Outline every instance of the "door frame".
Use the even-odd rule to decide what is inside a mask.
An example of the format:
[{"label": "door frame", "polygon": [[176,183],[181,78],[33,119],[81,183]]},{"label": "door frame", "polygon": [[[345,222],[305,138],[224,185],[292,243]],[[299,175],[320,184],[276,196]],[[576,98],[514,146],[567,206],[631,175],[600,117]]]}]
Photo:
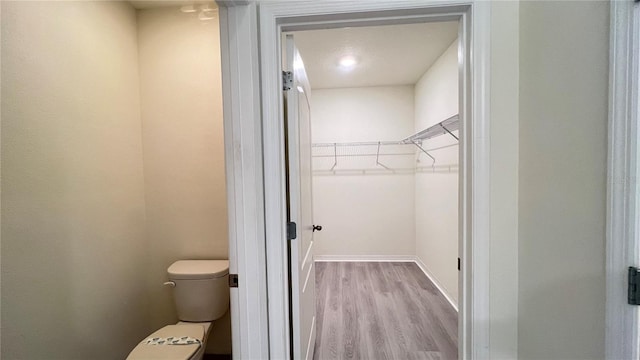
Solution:
[{"label": "door frame", "polygon": [[638,144],[640,121],[639,107],[640,87],[639,63],[640,59],[640,47],[638,37],[640,33],[640,3],[629,0],[624,1],[612,1],[610,5],[610,53],[609,86],[609,125],[607,197],[606,266],[606,321],[605,352],[607,360],[624,359],[637,359],[640,354],[639,348],[640,344],[638,324],[638,309],[627,304],[627,267],[632,266],[640,266],[638,262],[638,253],[640,249],[640,188],[637,183],[640,172],[640,149]]},{"label": "door frame", "polygon": [[264,197],[259,79],[259,58],[257,20],[257,5],[247,0],[217,0],[219,7],[223,108],[225,163],[228,214],[229,260],[229,274],[238,274],[238,285],[230,289],[230,303],[232,343],[232,352],[234,359],[269,359],[269,344],[266,277]]},{"label": "door frame", "polygon": [[286,271],[285,224],[283,154],[284,135],[282,121],[281,36],[283,32],[346,26],[394,24],[410,22],[459,19],[461,24],[460,39],[462,54],[474,54],[474,59],[463,55],[460,111],[463,116],[461,150],[461,200],[460,215],[461,251],[464,269],[461,273],[460,340],[460,353],[462,358],[488,358],[488,303],[489,175],[489,152],[488,131],[488,72],[489,26],[488,5],[474,2],[463,3],[412,1],[390,2],[310,2],[293,5],[289,2],[266,3],[260,6],[260,44],[264,172],[265,194],[266,255],[269,266],[268,274],[270,353],[272,358],[287,358],[289,349],[288,290]]},{"label": "door frame", "polygon": [[230,272],[240,274],[238,287],[231,290],[233,358],[262,358],[289,359],[288,281],[287,276],[285,180],[284,175],[284,129],[282,124],[280,38],[281,31],[325,28],[339,23],[343,26],[360,24],[407,23],[419,20],[461,20],[461,50],[463,54],[460,112],[462,116],[460,159],[460,251],[461,256],[459,320],[459,357],[466,359],[485,359],[489,357],[489,300],[490,192],[491,188],[490,157],[490,2],[472,0],[448,1],[401,0],[395,1],[305,1],[294,4],[288,1],[258,3],[247,1],[219,1],[220,9],[226,162],[229,214]]}]

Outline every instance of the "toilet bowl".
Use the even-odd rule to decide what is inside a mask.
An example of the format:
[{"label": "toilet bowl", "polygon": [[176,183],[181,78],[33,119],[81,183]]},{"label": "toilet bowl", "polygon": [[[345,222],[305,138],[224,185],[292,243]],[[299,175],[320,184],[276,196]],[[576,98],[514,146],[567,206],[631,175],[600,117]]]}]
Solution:
[{"label": "toilet bowl", "polygon": [[172,264],[167,270],[169,279],[165,284],[173,287],[173,295],[179,320],[178,324],[165,326],[148,336],[133,349],[127,358],[129,360],[155,359],[190,360],[202,360],[207,340],[210,335],[212,322],[223,316],[227,311],[229,304],[228,271],[228,260],[181,260]]}]

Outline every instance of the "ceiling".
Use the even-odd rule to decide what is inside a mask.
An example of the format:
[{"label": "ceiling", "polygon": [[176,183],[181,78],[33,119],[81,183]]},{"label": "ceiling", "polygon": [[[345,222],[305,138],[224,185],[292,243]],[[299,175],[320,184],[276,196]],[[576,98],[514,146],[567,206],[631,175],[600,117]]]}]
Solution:
[{"label": "ceiling", "polygon": [[164,7],[174,7],[195,4],[214,4],[214,2],[210,0],[208,1],[200,1],[178,0],[130,0],[130,2],[134,8],[139,9],[144,9]]},{"label": "ceiling", "polygon": [[[416,84],[420,78],[457,37],[458,23],[453,21],[427,23],[363,27],[302,31],[294,33],[295,42],[301,54],[312,89]],[[359,62],[350,70],[345,70],[339,66],[340,59],[346,55],[351,55]]]}]

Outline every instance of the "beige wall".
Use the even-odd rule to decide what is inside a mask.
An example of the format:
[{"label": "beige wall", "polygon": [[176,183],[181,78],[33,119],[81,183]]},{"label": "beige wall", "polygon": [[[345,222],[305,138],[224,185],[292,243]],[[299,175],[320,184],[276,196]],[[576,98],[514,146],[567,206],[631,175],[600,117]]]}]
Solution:
[{"label": "beige wall", "polygon": [[[143,151],[149,260],[148,275],[152,327],[156,328],[177,321],[169,287],[161,287],[166,278],[166,270],[171,263],[180,259],[228,259],[228,247],[226,200],[223,140],[220,50],[218,20],[200,21],[196,14],[183,13],[177,8],[158,8],[138,11],[138,34]],[[214,324],[210,351],[230,354],[230,320],[227,316]]]},{"label": "beige wall", "polygon": [[491,3],[491,42],[490,107],[491,165],[490,204],[491,208],[490,229],[490,312],[491,316],[489,337],[491,350],[490,359],[516,359],[518,354],[518,191],[518,174],[519,150],[518,146],[519,86],[519,1],[497,1]]},{"label": "beige wall", "polygon": [[[376,255],[415,255],[414,174],[405,172],[396,174],[313,175],[313,200],[314,220],[323,226],[323,230],[314,234],[316,255],[336,255],[341,256]],[[373,141],[397,141],[413,134],[413,86],[381,86],[374,87],[312,90],[312,135],[314,143]],[[335,170],[342,171],[348,169],[385,170],[375,163],[375,156],[360,157],[340,157]],[[379,161],[392,168],[405,168],[414,166],[413,156],[397,157],[383,157]],[[334,158],[314,159],[314,170],[330,170]],[[346,151],[362,153],[375,153],[376,147],[349,147]]]},{"label": "beige wall", "polygon": [[[125,357],[140,339],[159,327],[176,321],[170,291],[162,286],[169,263],[182,258],[227,258],[228,249],[225,194],[219,42],[217,21],[205,23],[174,9],[136,11],[126,2],[2,2],[2,8],[2,268],[2,358],[112,359]],[[208,352],[229,353],[231,345],[229,316],[215,324]]]},{"label": "beige wall", "polygon": [[520,10],[520,118],[519,296],[519,359],[603,359],[605,323],[605,221],[608,61],[608,2],[522,2]]},{"label": "beige wall", "polygon": [[[415,176],[415,200],[416,254],[432,278],[456,305],[458,301],[458,272],[457,268],[458,248],[458,147],[455,146],[429,152],[436,158],[435,166],[453,165],[452,170],[440,169],[434,172],[427,170],[433,161],[422,154],[419,166],[427,168],[426,172],[418,172]],[[442,121],[458,113],[458,42],[456,39],[433,65],[428,69],[415,86],[415,131],[421,131]],[[424,141],[422,145],[424,149],[437,148],[458,143],[455,139],[448,134]]]},{"label": "beige wall", "polygon": [[148,331],[149,315],[144,270],[147,266],[144,227],[145,215],[137,57],[136,21],[135,12],[128,4],[120,2],[2,2],[2,31],[2,205],[2,359],[122,359]]}]

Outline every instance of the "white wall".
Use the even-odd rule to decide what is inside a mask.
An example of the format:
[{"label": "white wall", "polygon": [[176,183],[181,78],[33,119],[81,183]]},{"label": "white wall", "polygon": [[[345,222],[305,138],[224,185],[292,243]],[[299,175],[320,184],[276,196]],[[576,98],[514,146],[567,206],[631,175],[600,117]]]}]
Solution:
[{"label": "white wall", "polygon": [[[415,176],[415,199],[416,255],[431,276],[454,303],[458,302],[458,272],[457,268],[458,248],[458,145],[430,152],[436,159],[435,166],[453,165],[451,171],[438,168],[436,172],[418,172]],[[433,65],[428,69],[415,86],[415,132],[420,131],[438,123],[458,113],[458,42],[456,39]],[[454,138],[447,134],[423,142],[422,146],[426,149],[439,147],[459,143]],[[425,167],[432,165],[432,160],[422,154],[420,166]]]},{"label": "white wall", "polygon": [[609,2],[590,2],[522,2],[520,9],[520,125],[519,288],[519,359],[604,359],[605,307],[605,222],[607,118]]},{"label": "white wall", "polygon": [[145,215],[137,57],[136,21],[134,8],[123,2],[2,2],[2,33],[2,150],[2,359],[122,359],[149,330],[149,305],[145,285],[147,261],[144,227]]},{"label": "white wall", "polygon": [[[162,287],[168,266],[178,259],[228,259],[227,217],[223,139],[219,27],[217,19],[204,22],[199,20],[196,13],[183,13],[176,7],[138,10],[138,42],[139,46],[142,129],[144,160],[148,247],[150,258],[148,269],[148,292],[151,297],[152,327],[157,328],[177,320],[170,288]],[[207,352],[231,353],[230,319],[228,315],[215,323]]]},{"label": "white wall", "polygon": [[[414,175],[405,173],[386,175],[315,175],[313,181],[313,205],[315,221],[323,226],[323,231],[315,233],[316,255],[413,255],[415,251]],[[337,142],[399,140],[413,134],[413,86],[395,86],[391,87],[377,87],[312,90],[312,137],[314,143]],[[375,157],[359,158],[339,158],[337,169],[345,169],[353,166],[375,168]],[[314,171],[327,163],[314,161]],[[408,157],[410,165],[413,157]]]}]

